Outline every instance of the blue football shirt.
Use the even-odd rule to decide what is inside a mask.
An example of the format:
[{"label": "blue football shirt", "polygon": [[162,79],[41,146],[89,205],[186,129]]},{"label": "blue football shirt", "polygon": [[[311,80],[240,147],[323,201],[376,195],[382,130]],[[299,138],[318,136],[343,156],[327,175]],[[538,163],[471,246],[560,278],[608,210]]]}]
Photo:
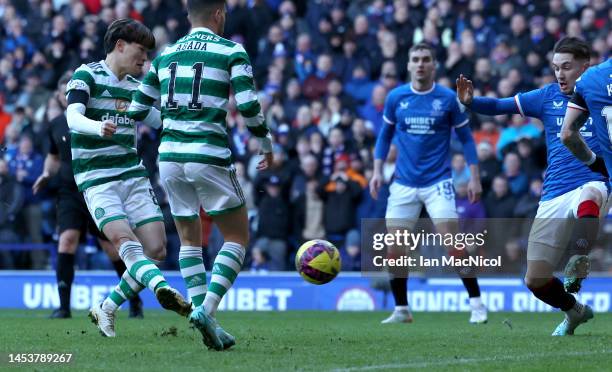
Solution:
[{"label": "blue football shirt", "polygon": [[442,86],[435,84],[429,91],[423,92],[414,91],[409,83],[391,90],[385,103],[384,114],[384,121],[388,124],[396,126],[395,131],[394,143],[398,148],[395,177],[396,182],[409,187],[426,187],[447,179],[451,178],[450,157],[451,130],[468,124],[468,119],[464,108],[457,99],[454,91]]},{"label": "blue football shirt", "polygon": [[[568,103],[571,97],[561,92],[558,83],[551,83],[539,89],[516,95],[515,101],[521,115],[540,119],[543,123],[545,131],[547,151],[547,165],[543,188],[542,200],[549,200],[575,189],[591,181],[606,181],[601,174],[593,172],[573,155],[563,144],[560,138],[563,121]],[[594,133],[593,120],[590,118],[580,131],[588,144],[597,154],[601,151]]]},{"label": "blue football shirt", "polygon": [[587,70],[576,83],[575,93],[570,104],[571,107],[587,111],[591,114],[589,121],[593,123],[597,140],[599,152],[595,149],[591,142],[586,141],[593,151],[602,155],[609,173],[612,175],[612,59],[608,59],[607,61],[592,67]]}]

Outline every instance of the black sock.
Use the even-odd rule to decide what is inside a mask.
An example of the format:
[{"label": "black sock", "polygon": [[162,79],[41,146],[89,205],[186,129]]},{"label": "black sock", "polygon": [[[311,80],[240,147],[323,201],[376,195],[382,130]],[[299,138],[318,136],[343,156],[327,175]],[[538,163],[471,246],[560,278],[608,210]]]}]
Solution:
[{"label": "black sock", "polygon": [[555,308],[558,308],[565,312],[570,309],[576,304],[576,299],[570,294],[565,291],[563,284],[560,279],[553,277],[550,282],[549,282],[542,287],[535,289],[531,289],[533,294],[542,301]]},{"label": "black sock", "polygon": [[58,253],[56,273],[60,303],[60,308],[69,311],[70,309],[71,286],[74,279],[74,269],[75,255],[67,253]]},{"label": "black sock", "polygon": [[479,285],[477,280],[475,277],[471,277],[465,278],[461,277],[463,284],[467,291],[470,298],[479,297],[481,296]]},{"label": "black sock", "polygon": [[118,276],[121,278],[123,274],[127,269],[125,263],[120,259],[116,261],[112,261],[112,264]]},{"label": "black sock", "polygon": [[394,297],[396,306],[408,306],[407,293],[407,278],[401,277],[399,278],[394,278],[390,280],[391,289]]}]

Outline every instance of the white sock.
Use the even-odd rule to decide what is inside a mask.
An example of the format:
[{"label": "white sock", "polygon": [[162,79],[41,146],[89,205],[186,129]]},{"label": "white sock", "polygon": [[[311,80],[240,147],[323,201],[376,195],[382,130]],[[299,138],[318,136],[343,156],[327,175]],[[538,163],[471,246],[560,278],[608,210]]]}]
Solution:
[{"label": "white sock", "polygon": [[409,306],[395,306],[395,311],[409,311]]},{"label": "white sock", "polygon": [[483,304],[482,305],[481,297],[473,297],[469,298],[470,307],[473,309],[480,308]]},{"label": "white sock", "polygon": [[214,316],[220,302],[223,297],[233,284],[235,279],[242,268],[245,256],[245,248],[238,243],[230,242],[225,242],[214,261],[211,278],[203,304],[204,309],[210,314]]}]

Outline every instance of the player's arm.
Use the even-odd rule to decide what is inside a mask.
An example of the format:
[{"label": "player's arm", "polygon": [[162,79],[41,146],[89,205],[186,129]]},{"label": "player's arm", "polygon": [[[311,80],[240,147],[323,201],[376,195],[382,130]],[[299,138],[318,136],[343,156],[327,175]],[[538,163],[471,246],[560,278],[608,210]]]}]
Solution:
[{"label": "player's arm", "polygon": [[590,115],[587,105],[580,93],[575,92],[571,100],[568,104],[561,131],[561,140],[571,153],[591,169],[592,171],[601,173],[608,177],[608,173],[603,159],[595,154],[590,148],[580,133],[580,129],[584,126]]},{"label": "player's arm", "polygon": [[78,69],[73,76],[67,85],[67,105],[66,115],[69,128],[74,131],[84,134],[97,135],[104,137],[110,137],[116,130],[116,125],[110,121],[106,121],[102,122],[89,119],[85,116],[86,108],[91,93],[91,89],[95,84],[93,77],[86,70]]},{"label": "player's arm", "polygon": [[377,139],[374,151],[374,167],[372,179],[370,181],[370,194],[374,199],[378,199],[378,193],[384,181],[383,170],[383,165],[388,155],[395,131],[396,118],[395,115],[395,98],[393,94],[390,94],[385,103],[383,118],[384,124]]},{"label": "player's arm", "polygon": [[154,103],[160,99],[160,82],[156,67],[157,65],[157,60],[154,60],[138,89],[132,96],[132,101],[128,110],[128,114],[135,120],[153,128],[157,129],[162,126],[160,111],[153,107]]},{"label": "player's arm", "polygon": [[33,193],[36,194],[44,188],[52,177],[58,173],[61,163],[58,155],[56,154],[48,153],[44,161],[43,171],[39,177],[36,180],[32,187]]},{"label": "player's arm", "polygon": [[257,169],[260,170],[266,169],[272,161],[272,137],[266,123],[255,89],[252,67],[248,56],[243,47],[238,44],[230,58],[229,66],[230,72],[230,81],[235,97],[238,110],[243,117],[250,133],[259,139],[261,152],[265,158],[258,164]]},{"label": "player's arm", "polygon": [[519,114],[524,115],[520,108],[518,97],[506,98],[499,99],[487,97],[474,97],[474,90],[472,81],[467,79],[465,76],[461,75],[456,81],[457,89],[457,95],[461,103],[470,108],[471,110],[480,114],[493,116],[507,114]]},{"label": "player's arm", "polygon": [[477,152],[476,147],[469,124],[469,120],[465,112],[465,108],[461,104],[459,97],[457,99],[453,99],[451,105],[450,120],[460,141],[462,144],[465,158],[470,168],[470,180],[468,184],[468,197],[471,203],[475,203],[480,199],[482,192],[482,187],[480,177]]}]

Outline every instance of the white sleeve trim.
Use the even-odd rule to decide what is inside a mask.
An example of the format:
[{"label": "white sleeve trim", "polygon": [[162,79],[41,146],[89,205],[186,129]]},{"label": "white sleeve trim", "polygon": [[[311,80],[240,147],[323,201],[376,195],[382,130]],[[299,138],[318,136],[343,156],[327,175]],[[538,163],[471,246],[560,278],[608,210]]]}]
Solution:
[{"label": "white sleeve trim", "polygon": [[567,107],[570,108],[580,110],[586,112],[590,111],[589,110],[578,105],[572,102],[568,102],[568,103]]},{"label": "white sleeve trim", "polygon": [[525,117],[525,115],[518,95],[515,95],[514,98],[516,104],[520,114],[523,117]]},{"label": "white sleeve trim", "polygon": [[260,147],[261,153],[265,154],[266,153],[271,153],[273,149],[272,142],[272,137],[270,133],[269,133],[264,137],[259,137],[258,139],[260,142]]},{"label": "white sleeve trim", "polygon": [[81,103],[73,103],[68,106],[66,111],[67,121],[68,125],[71,130],[84,134],[98,135],[101,136],[102,134],[102,122],[97,121],[89,119],[84,114],[87,108]]},{"label": "white sleeve trim", "polygon": [[468,124],[469,123],[469,119],[467,119],[465,120],[459,124],[454,127],[456,128],[460,128]]},{"label": "white sleeve trim", "polygon": [[383,118],[384,122],[390,125],[395,125],[395,122],[394,122],[390,120],[384,115],[383,114]]},{"label": "white sleeve trim", "polygon": [[151,108],[149,111],[148,115],[146,116],[142,122],[143,124],[153,128],[155,129],[159,129],[162,125],[161,116],[160,111],[155,108]]}]

